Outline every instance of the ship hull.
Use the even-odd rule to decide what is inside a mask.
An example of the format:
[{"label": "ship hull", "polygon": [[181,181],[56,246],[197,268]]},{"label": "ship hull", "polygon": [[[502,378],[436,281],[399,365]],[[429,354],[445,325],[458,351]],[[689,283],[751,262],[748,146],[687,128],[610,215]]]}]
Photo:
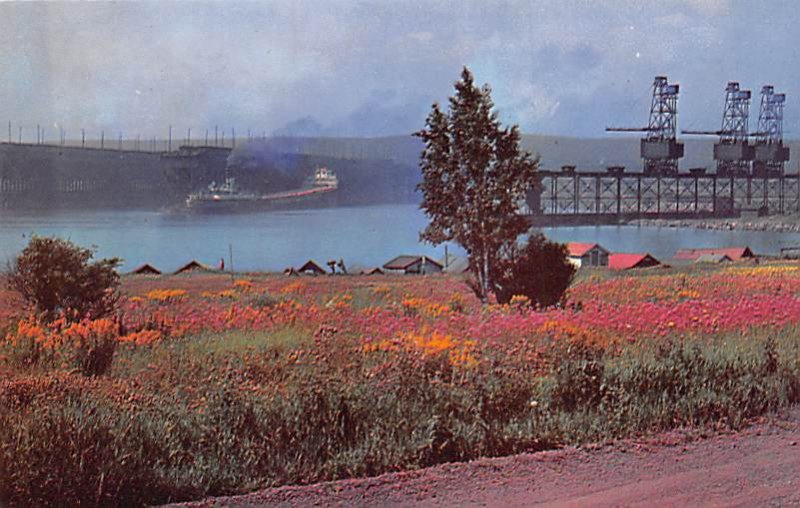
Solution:
[{"label": "ship hull", "polygon": [[335,206],[339,203],[336,189],[323,189],[313,192],[289,193],[282,193],[271,195],[267,195],[251,199],[221,200],[198,200],[187,204],[186,208],[190,213],[213,214],[254,213],[266,211],[294,210],[310,208],[323,208]]}]

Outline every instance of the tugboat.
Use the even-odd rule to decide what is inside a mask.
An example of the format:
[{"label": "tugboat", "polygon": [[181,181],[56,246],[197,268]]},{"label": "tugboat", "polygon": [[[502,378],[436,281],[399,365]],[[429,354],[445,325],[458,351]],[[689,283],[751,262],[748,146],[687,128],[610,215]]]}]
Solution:
[{"label": "tugboat", "polygon": [[230,212],[268,210],[287,208],[301,208],[326,204],[325,198],[338,189],[338,179],[333,171],[325,167],[320,167],[315,170],[314,174],[307,179],[304,186],[298,189],[262,195],[240,190],[236,184],[235,178],[227,174],[223,184],[211,183],[205,190],[190,194],[186,200],[186,206],[190,211],[205,212]]}]

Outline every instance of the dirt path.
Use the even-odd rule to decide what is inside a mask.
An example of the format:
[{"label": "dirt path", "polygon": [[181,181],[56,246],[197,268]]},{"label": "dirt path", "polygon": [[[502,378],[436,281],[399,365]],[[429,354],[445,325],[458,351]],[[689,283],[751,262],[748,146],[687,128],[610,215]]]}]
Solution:
[{"label": "dirt path", "polygon": [[529,506],[535,504],[556,506],[800,506],[800,408],[791,413],[740,432],[696,439],[681,433],[666,433],[650,439],[492,459],[485,459],[463,464],[449,464],[412,472],[388,474],[374,478],[339,481],[301,487],[285,487],[257,492],[246,496],[213,499],[185,505],[194,507],[235,506]]}]

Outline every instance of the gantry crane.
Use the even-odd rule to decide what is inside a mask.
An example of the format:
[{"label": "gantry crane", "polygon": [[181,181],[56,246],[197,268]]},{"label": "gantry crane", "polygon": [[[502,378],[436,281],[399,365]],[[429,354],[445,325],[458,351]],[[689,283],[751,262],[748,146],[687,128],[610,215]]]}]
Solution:
[{"label": "gantry crane", "polygon": [[652,98],[648,126],[641,128],[606,127],[606,132],[646,132],[645,136],[641,139],[640,151],[643,162],[643,173],[648,176],[670,176],[677,175],[679,159],[684,156],[684,145],[676,140],[677,124],[677,106],[679,90],[679,84],[669,84],[666,76],[656,76],[654,80]]}]

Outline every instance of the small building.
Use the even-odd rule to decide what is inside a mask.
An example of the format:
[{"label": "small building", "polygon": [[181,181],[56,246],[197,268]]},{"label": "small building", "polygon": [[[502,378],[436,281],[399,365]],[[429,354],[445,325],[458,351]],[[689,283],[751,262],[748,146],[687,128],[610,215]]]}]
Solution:
[{"label": "small building", "polygon": [[359,275],[383,275],[383,272],[380,267],[376,267],[357,264],[353,264],[348,271],[348,274]]},{"label": "small building", "polygon": [[800,259],[800,246],[791,246],[789,247],[783,247],[780,249],[781,257],[785,259]]},{"label": "small building", "polygon": [[617,270],[624,270],[638,268],[644,268],[656,266],[662,264],[658,260],[648,253],[614,253],[609,255],[608,265],[610,269]]},{"label": "small building", "polygon": [[309,260],[297,270],[300,274],[313,275],[323,275],[327,272],[318,264],[314,260]]},{"label": "small building", "polygon": [[678,261],[696,261],[700,256],[707,255],[725,255],[732,261],[739,261],[745,259],[756,258],[750,247],[744,246],[742,247],[714,248],[688,249],[679,249],[673,258]]},{"label": "small building", "polygon": [[438,260],[439,264],[443,266],[443,271],[446,273],[461,274],[469,271],[469,261],[467,257],[448,254],[446,258]]},{"label": "small building", "polygon": [[729,263],[733,260],[730,257],[724,254],[703,254],[693,261],[693,263],[698,264],[712,264]]},{"label": "small building", "polygon": [[187,273],[199,271],[208,272],[215,271],[209,266],[201,263],[195,260],[192,260],[184,265],[174,272],[176,274]]},{"label": "small building", "polygon": [[440,273],[444,270],[442,264],[426,256],[410,255],[401,255],[384,264],[382,268],[387,272],[392,273],[417,274],[424,274]]},{"label": "small building", "polygon": [[147,263],[145,263],[132,271],[131,274],[142,275],[159,275],[163,273],[153,266]]},{"label": "small building", "polygon": [[578,268],[585,266],[597,267],[602,266],[609,266],[609,258],[610,252],[599,244],[595,243],[585,243],[571,242],[567,244],[569,261]]}]

